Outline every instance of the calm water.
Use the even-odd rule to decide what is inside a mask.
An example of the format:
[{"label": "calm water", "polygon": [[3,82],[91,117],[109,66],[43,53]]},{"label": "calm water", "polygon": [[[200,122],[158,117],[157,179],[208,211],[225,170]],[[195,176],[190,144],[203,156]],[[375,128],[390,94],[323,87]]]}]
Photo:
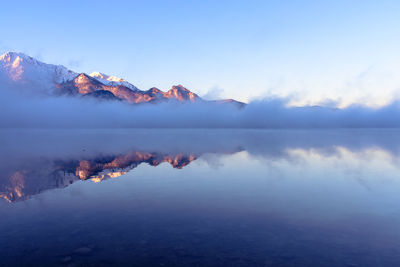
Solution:
[{"label": "calm water", "polygon": [[0,150],[0,266],[97,266],[102,265],[147,266],[400,266],[400,130],[364,130],[95,130],[35,131],[5,130],[0,132],[1,145]]}]

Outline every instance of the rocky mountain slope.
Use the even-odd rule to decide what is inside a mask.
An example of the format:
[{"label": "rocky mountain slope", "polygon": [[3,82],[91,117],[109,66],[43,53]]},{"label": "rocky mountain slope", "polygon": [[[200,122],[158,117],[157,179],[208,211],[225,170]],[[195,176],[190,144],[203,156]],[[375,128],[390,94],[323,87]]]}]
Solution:
[{"label": "rocky mountain slope", "polygon": [[15,85],[20,88],[45,94],[58,96],[60,95],[92,97],[103,100],[115,100],[124,101],[132,104],[145,103],[156,103],[169,101],[184,102],[205,102],[223,104],[234,104],[240,107],[244,105],[244,103],[229,99],[210,101],[204,100],[196,94],[181,85],[172,86],[172,88],[166,92],[154,87],[148,90],[143,91],[127,81],[123,79],[98,72],[94,72],[90,74],[74,72],[61,65],[46,64],[22,53],[13,52],[9,52],[0,56],[0,84]]}]

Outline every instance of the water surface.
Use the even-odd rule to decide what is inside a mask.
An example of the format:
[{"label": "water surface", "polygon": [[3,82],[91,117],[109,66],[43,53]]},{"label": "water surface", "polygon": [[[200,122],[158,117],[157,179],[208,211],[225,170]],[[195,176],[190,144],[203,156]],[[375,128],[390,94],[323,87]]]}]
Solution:
[{"label": "water surface", "polygon": [[0,150],[0,265],[85,266],[114,265],[147,266],[396,266],[400,264],[400,130],[363,130],[61,130],[4,130],[0,132],[2,143]]}]

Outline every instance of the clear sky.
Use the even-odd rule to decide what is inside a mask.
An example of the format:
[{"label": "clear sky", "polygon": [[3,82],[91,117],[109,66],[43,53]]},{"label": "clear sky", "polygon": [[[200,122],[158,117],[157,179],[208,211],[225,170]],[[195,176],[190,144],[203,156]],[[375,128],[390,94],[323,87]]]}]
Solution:
[{"label": "clear sky", "polygon": [[124,78],[143,90],[155,86],[165,91],[175,84],[182,84],[197,93],[211,97],[229,97],[247,101],[255,98],[273,95],[290,96],[299,103],[316,103],[329,99],[338,100],[344,104],[354,102],[369,104],[381,104],[399,95],[400,78],[400,1],[354,1],[350,0],[320,1],[232,1],[199,1],[117,1],[30,1],[2,0],[0,8],[0,52],[11,51],[23,52],[48,63],[62,64],[78,72],[98,71]]}]

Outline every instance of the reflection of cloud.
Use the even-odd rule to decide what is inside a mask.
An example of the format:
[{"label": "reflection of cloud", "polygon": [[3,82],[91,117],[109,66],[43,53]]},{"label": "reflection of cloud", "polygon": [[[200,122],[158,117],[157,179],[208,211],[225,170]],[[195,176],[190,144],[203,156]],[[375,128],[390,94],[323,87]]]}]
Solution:
[{"label": "reflection of cloud", "polygon": [[99,153],[106,154],[125,154],[131,151],[152,151],[167,154],[192,153],[196,154],[234,152],[245,150],[252,155],[267,158],[274,158],[287,157],[287,150],[298,149],[315,149],[321,154],[335,154],[338,147],[344,147],[351,151],[360,151],[370,148],[382,149],[396,158],[400,155],[400,130],[394,129],[341,129],[331,130],[327,129],[315,130],[257,130],[251,129],[221,130],[217,129],[211,130],[197,129],[124,129],[118,130],[94,129],[92,130],[0,130],[0,140],[4,140],[0,149],[0,157],[4,162],[11,158],[24,156],[29,158],[48,157],[70,158],[92,157],[96,157]]},{"label": "reflection of cloud", "polygon": [[307,168],[307,167],[324,172],[328,169],[330,174],[333,172],[341,172],[346,174],[346,177],[352,177],[359,184],[368,191],[371,191],[372,187],[371,183],[378,177],[380,181],[384,181],[382,175],[389,170],[394,170],[395,174],[399,171],[400,167],[396,162],[399,158],[399,155],[394,155],[387,151],[376,147],[368,147],[357,150],[351,150],[347,147],[339,146],[335,148],[328,153],[313,148],[309,149],[291,149],[287,151],[287,157],[280,159],[282,160],[290,162],[291,166],[301,166],[301,168]]},{"label": "reflection of cloud", "polygon": [[205,162],[206,162],[209,167],[213,169],[218,169],[223,166],[223,164],[219,155],[213,154],[206,154],[202,156],[201,155],[201,159]]},{"label": "reflection of cloud", "polygon": [[[212,168],[219,169],[222,165],[221,155],[228,155],[242,151],[246,157],[261,160],[277,178],[282,166],[298,167],[311,166],[323,166],[347,172],[365,186],[370,186],[363,177],[372,172],[379,176],[378,172],[394,168],[398,170],[400,159],[400,130],[389,129],[351,130],[184,130],[156,130],[145,129],[141,130],[73,130],[64,131],[54,130],[0,130],[0,139],[4,141],[0,149],[0,197],[13,201],[38,194],[45,190],[65,187],[79,180],[91,180],[97,182],[122,175],[143,163],[157,166],[163,162],[167,162],[177,169],[181,169],[200,157]],[[232,158],[227,156],[223,162]]]},{"label": "reflection of cloud", "polygon": [[[374,160],[378,160],[383,162],[392,163],[393,161],[393,155],[382,149],[369,147],[359,150],[353,151],[345,147],[341,146],[336,146],[328,152],[325,150],[321,150],[312,148],[308,149],[289,149],[287,152],[288,157],[301,158],[307,158],[308,160],[323,161],[329,160],[332,161],[344,161],[344,164],[349,165],[357,165],[360,161],[367,162],[373,162]],[[343,162],[339,165],[343,166]]]}]

